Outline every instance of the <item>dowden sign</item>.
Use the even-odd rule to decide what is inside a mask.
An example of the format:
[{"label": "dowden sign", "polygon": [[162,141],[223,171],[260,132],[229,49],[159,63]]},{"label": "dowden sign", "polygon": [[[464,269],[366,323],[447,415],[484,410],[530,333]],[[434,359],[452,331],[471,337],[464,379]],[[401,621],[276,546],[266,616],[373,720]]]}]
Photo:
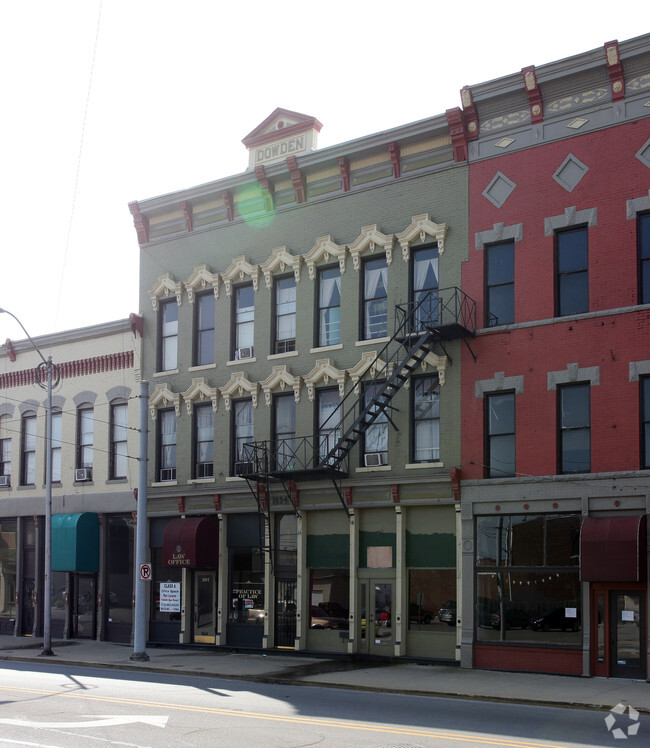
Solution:
[{"label": "dowden sign", "polygon": [[255,148],[255,165],[263,164],[280,159],[286,158],[288,156],[304,152],[307,148],[307,141],[305,133],[284,140]]}]

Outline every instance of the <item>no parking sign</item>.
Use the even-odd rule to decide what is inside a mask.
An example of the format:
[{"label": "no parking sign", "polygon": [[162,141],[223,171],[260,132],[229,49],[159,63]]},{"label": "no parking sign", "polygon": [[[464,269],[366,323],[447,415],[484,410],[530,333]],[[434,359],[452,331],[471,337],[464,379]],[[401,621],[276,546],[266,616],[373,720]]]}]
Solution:
[{"label": "no parking sign", "polygon": [[139,575],[141,580],[146,581],[151,581],[152,571],[150,563],[141,563],[139,569]]}]

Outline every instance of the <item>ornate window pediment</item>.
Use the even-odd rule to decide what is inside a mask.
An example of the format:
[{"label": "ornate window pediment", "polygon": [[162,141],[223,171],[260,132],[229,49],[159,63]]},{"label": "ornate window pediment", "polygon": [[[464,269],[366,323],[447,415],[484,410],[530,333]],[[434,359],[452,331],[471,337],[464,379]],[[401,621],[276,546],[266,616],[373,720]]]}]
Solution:
[{"label": "ornate window pediment", "polygon": [[331,360],[328,358],[315,361],[316,365],[309,374],[305,376],[304,380],[308,390],[309,401],[313,401],[315,396],[315,387],[322,380],[327,387],[330,379],[337,383],[340,397],[344,397],[346,371],[338,369],[331,364]]},{"label": "ornate window pediment", "polygon": [[232,283],[235,281],[243,282],[247,275],[252,280],[254,291],[257,292],[258,288],[259,266],[250,264],[243,255],[234,259],[227,270],[221,274],[225,287],[227,296],[230,297],[232,293]]},{"label": "ornate window pediment", "polygon": [[259,382],[252,382],[245,376],[244,372],[234,372],[229,381],[224,387],[220,388],[220,393],[224,399],[226,410],[230,412],[232,397],[243,397],[246,395],[251,396],[253,407],[257,407],[259,386]]},{"label": "ornate window pediment", "polygon": [[180,394],[172,392],[166,383],[158,383],[155,388],[154,391],[149,398],[150,418],[155,421],[157,417],[157,412],[160,407],[174,406],[176,417],[180,417]]},{"label": "ornate window pediment", "polygon": [[302,383],[302,377],[291,375],[285,364],[279,366],[274,366],[272,372],[261,384],[264,393],[266,405],[270,407],[272,399],[272,392],[278,388],[283,393],[288,385],[293,390],[296,404],[300,402],[300,391]]},{"label": "ornate window pediment", "polygon": [[[435,353],[429,352],[419,366],[419,370],[426,374],[429,367],[436,369],[440,386],[445,385],[446,370],[450,361],[447,356],[439,356]],[[404,385],[405,389],[409,389],[411,380],[409,378]]]},{"label": "ornate window pediment", "polygon": [[346,371],[352,380],[355,393],[359,394],[361,387],[361,380],[368,371],[374,376],[380,375],[386,371],[386,376],[390,376],[394,368],[393,364],[387,368],[387,364],[382,360],[377,358],[377,351],[368,351],[363,353],[359,362],[353,367]]},{"label": "ornate window pediment", "polygon": [[204,378],[193,378],[191,386],[186,391],[182,393],[185,402],[188,415],[192,414],[195,401],[203,402],[207,399],[211,400],[213,412],[217,412],[218,398],[219,392],[217,388],[207,385]]},{"label": "ornate window pediment", "polygon": [[379,231],[376,225],[362,227],[361,233],[354,243],[348,245],[348,249],[353,259],[353,267],[356,272],[360,269],[361,261],[361,255],[368,251],[373,254],[378,245],[385,252],[387,265],[390,265],[392,261],[392,252],[394,241],[394,235],[388,236]]},{"label": "ornate window pediment", "polygon": [[328,263],[331,257],[335,258],[338,262],[341,274],[345,273],[345,259],[346,247],[335,244],[331,239],[331,235],[317,238],[315,246],[309,252],[304,255],[304,259],[307,265],[310,279],[314,280],[316,273],[316,265],[321,261]]},{"label": "ornate window pediment", "polygon": [[292,255],[285,247],[279,247],[272,250],[272,254],[266,262],[261,265],[267,288],[272,290],[272,277],[273,273],[279,270],[280,273],[284,273],[287,266],[292,269],[296,283],[300,283],[300,267],[302,259],[300,255],[296,256]]},{"label": "ornate window pediment", "polygon": [[428,213],[420,215],[413,216],[411,224],[402,232],[396,235],[396,237],[401,246],[404,261],[408,263],[410,246],[416,241],[423,243],[427,243],[427,237],[437,242],[439,255],[443,255],[445,246],[444,243],[447,230],[447,224],[438,224],[430,220]]},{"label": "ornate window pediment", "polygon": [[178,306],[180,307],[182,302],[182,283],[174,280],[168,272],[159,277],[156,283],[148,292],[151,299],[154,311],[158,310],[159,299],[163,297],[167,297],[171,294],[175,295]]},{"label": "ornate window pediment", "polygon": [[188,300],[190,304],[194,303],[196,291],[203,290],[211,286],[217,299],[219,296],[219,274],[211,272],[206,265],[201,265],[196,267],[188,280],[183,284],[188,295]]}]

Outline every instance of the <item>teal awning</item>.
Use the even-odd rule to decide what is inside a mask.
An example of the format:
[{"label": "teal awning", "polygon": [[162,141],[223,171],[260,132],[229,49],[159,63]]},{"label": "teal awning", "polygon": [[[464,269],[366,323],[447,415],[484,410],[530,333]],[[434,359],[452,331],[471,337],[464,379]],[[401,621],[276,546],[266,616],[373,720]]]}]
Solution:
[{"label": "teal awning", "polygon": [[99,524],[97,514],[87,512],[72,514],[56,514],[52,516],[52,571],[98,573],[99,568]]}]

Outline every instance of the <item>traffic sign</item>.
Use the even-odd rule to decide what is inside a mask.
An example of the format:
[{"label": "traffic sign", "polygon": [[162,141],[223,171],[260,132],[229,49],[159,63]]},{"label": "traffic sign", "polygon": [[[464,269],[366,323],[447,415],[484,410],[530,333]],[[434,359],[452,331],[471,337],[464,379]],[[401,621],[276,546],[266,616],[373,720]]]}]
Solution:
[{"label": "traffic sign", "polygon": [[140,579],[144,581],[151,581],[152,572],[151,565],[148,563],[141,563],[139,573]]}]

